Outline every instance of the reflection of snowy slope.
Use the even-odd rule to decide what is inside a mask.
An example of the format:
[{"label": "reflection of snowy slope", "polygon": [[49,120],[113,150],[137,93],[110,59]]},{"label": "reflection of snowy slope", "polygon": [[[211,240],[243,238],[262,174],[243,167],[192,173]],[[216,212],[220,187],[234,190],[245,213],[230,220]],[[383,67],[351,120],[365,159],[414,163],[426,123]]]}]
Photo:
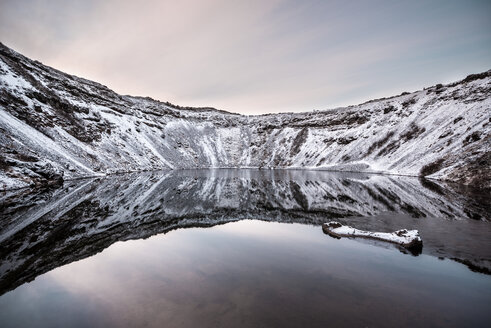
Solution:
[{"label": "reflection of snowy slope", "polygon": [[422,174],[482,186],[490,187],[490,139],[491,71],[470,76],[462,81],[444,86],[440,85],[416,92],[339,109],[302,113],[289,113],[253,116],[243,116],[206,108],[183,108],[151,99],[119,95],[100,84],[65,74],[24,57],[0,44],[0,189],[23,186],[57,177],[63,174],[65,178],[101,175],[110,173],[175,168],[228,168],[235,167],[314,168],[359,171],[374,171],[410,175]]},{"label": "reflection of snowy slope", "polygon": [[[368,217],[385,213],[402,213],[415,222],[429,224],[437,219],[466,219],[470,217],[489,221],[489,202],[474,205],[461,195],[442,187],[436,192],[423,187],[416,178],[300,170],[186,170],[133,174],[88,180],[66,182],[62,188],[28,192],[24,190],[7,192],[0,199],[0,288],[3,292],[57,266],[95,254],[117,241],[141,238],[179,228],[214,225],[244,219],[302,223],[319,225],[334,218],[348,223],[358,217],[356,226],[377,224],[381,222],[368,221]],[[394,216],[381,226],[396,230],[407,226],[394,226],[396,221]],[[439,227],[445,227],[445,222],[439,222]],[[361,227],[368,230],[370,226]]]}]

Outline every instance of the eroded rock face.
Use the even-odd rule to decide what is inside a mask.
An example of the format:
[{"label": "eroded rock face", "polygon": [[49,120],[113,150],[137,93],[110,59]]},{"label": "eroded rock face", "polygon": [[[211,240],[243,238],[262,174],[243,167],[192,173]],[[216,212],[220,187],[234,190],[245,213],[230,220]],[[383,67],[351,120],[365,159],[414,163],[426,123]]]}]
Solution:
[{"label": "eroded rock face", "polygon": [[[461,81],[398,96],[371,101],[360,105],[324,111],[247,116],[229,113],[210,108],[185,108],[147,98],[119,95],[101,84],[66,74],[29,59],[0,44],[0,189],[22,187],[48,180],[52,169],[65,178],[101,175],[109,173],[176,168],[248,167],[265,168],[315,168],[392,173],[445,179],[485,188],[491,187],[489,156],[491,148],[490,132],[491,122],[491,71],[472,75]],[[37,163],[48,170],[38,169],[31,163]]]}]

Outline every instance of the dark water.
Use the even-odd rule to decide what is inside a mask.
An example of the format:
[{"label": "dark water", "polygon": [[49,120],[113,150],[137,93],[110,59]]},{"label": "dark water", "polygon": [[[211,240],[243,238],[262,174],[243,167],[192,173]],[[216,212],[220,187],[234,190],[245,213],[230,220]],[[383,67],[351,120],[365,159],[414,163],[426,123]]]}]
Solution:
[{"label": "dark water", "polygon": [[[409,178],[305,171],[216,170],[168,172],[120,176],[106,179],[70,182],[58,189],[8,192],[0,196],[0,327],[97,327],[120,326],[179,327],[306,327],[329,326],[364,327],[451,326],[487,327],[491,319],[491,251],[488,195],[462,192],[451,187]],[[402,228],[418,228],[424,242],[423,253],[415,256],[388,244],[346,239],[336,240],[322,233],[321,223],[334,219],[366,230],[391,231]]]}]

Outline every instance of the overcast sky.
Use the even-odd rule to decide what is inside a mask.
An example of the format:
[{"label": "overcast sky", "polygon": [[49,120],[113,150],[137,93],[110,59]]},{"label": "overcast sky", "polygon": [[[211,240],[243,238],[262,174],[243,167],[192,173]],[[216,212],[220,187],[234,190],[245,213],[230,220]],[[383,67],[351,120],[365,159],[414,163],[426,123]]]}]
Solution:
[{"label": "overcast sky", "polygon": [[404,1],[366,1],[198,0],[140,0],[70,1],[58,0],[0,0],[0,41],[29,57],[66,72],[100,82],[122,94],[141,95],[188,106],[208,106],[248,114],[287,111],[303,111],[355,104],[371,99],[413,90],[438,83],[460,79],[469,74],[491,69],[491,1],[452,0]]}]

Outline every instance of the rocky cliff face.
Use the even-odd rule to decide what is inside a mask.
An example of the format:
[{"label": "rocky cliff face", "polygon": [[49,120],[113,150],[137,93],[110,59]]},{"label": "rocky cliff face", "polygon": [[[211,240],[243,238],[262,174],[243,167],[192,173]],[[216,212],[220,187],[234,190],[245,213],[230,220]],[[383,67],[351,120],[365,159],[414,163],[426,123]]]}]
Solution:
[{"label": "rocky cliff face", "polygon": [[209,108],[185,108],[147,98],[118,95],[101,84],[66,74],[27,58],[0,44],[0,189],[16,188],[36,184],[86,176],[94,176],[120,172],[184,168],[307,168],[391,173],[417,176],[421,175],[489,188],[491,184],[491,114],[491,71],[469,76],[461,81],[447,85],[439,85],[420,91],[368,102],[360,105],[323,111],[249,116],[238,115]]}]

